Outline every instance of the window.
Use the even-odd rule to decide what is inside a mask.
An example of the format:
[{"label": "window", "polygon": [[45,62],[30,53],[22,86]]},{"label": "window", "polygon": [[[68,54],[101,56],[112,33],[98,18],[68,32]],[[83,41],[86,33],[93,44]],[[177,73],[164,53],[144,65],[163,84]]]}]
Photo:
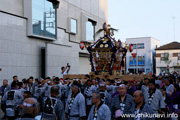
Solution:
[{"label": "window", "polygon": [[48,0],[32,0],[32,20],[33,34],[36,35],[47,37],[54,38],[56,38],[56,12],[54,8],[53,7],[52,3],[47,1]]},{"label": "window", "polygon": [[134,58],[131,56],[130,57],[130,61],[133,61]]},{"label": "window", "polygon": [[138,61],[144,61],[144,56],[138,56]]},{"label": "window", "polygon": [[[131,66],[134,65],[136,65],[137,64],[136,61],[138,62],[138,67],[139,66],[144,66],[145,64],[145,57],[143,56],[136,56],[139,57],[134,59],[131,55],[129,58],[129,62]],[[137,60],[138,58],[138,61]]]},{"label": "window", "polygon": [[137,46],[137,49],[144,49],[144,43],[140,43],[138,44],[133,44],[134,48],[135,50]]},{"label": "window", "polygon": [[169,53],[165,53],[161,54],[161,61],[167,61],[169,58]]},{"label": "window", "polygon": [[89,41],[89,40],[92,41],[92,40],[95,41],[95,23],[93,21],[89,20],[86,22],[86,40]]},{"label": "window", "polygon": [[97,23],[97,20],[92,18],[86,14],[84,13],[82,13],[81,22],[81,31],[82,29],[81,34],[81,41],[86,41],[92,43],[90,42],[95,41],[95,27]]},{"label": "window", "polygon": [[141,44],[137,44],[137,49],[144,49],[144,43],[139,43]]},{"label": "window", "polygon": [[148,67],[146,70],[147,75],[149,72],[150,74],[150,69]]},{"label": "window", "polygon": [[140,65],[138,66],[145,65],[145,57],[143,56],[138,56],[138,65]]},{"label": "window", "polygon": [[164,70],[167,74],[168,71],[166,67],[161,67],[161,69],[160,67],[162,73]]},{"label": "window", "polygon": [[133,44],[134,49],[136,49],[136,44]]},{"label": "window", "polygon": [[132,66],[136,65],[136,64],[135,60],[136,61],[131,55],[129,58],[129,62],[130,66]]},{"label": "window", "polygon": [[73,34],[77,34],[78,30],[77,32],[78,29],[77,28],[77,20],[73,18],[68,18],[68,29],[69,33]]},{"label": "window", "polygon": [[178,53],[178,60],[180,60],[180,53]]},{"label": "window", "polygon": [[71,33],[77,34],[77,20],[71,18],[70,20],[71,24]]}]

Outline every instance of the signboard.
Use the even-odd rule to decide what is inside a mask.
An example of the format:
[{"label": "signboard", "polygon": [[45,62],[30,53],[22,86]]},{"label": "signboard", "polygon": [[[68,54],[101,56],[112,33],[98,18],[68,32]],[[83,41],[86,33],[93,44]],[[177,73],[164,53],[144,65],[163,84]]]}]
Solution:
[{"label": "signboard", "polygon": [[[130,61],[130,65],[136,65],[136,63],[137,65],[136,60],[132,60],[134,61]],[[145,62],[139,62],[138,60],[138,66],[142,66],[145,65]]]},{"label": "signboard", "polygon": [[135,58],[137,54],[138,53],[131,53],[131,55],[133,56],[134,60]]}]

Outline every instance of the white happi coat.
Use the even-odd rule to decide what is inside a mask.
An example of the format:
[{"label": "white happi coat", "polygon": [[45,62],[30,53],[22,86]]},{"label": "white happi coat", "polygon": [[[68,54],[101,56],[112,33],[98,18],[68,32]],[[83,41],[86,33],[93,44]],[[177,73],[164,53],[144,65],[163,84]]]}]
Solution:
[{"label": "white happi coat", "polygon": [[[158,89],[156,89],[155,93],[154,93],[152,101],[150,105],[155,113],[158,113],[158,110],[161,108],[165,108],[165,104],[161,91]],[[145,100],[145,104],[146,102],[148,105],[148,101],[149,89],[145,92],[144,96]]]},{"label": "white happi coat", "polygon": [[86,96],[85,100],[86,98],[86,105],[92,105],[92,94],[97,91],[97,88],[95,86],[91,85],[88,90],[88,87],[85,88],[84,93],[84,95]]},{"label": "white happi coat", "polygon": [[[97,113],[97,119],[95,120],[111,120],[111,112],[109,108],[106,104],[102,104],[102,102],[98,108]],[[89,120],[93,120],[94,114],[95,105],[93,105],[89,114],[88,119]]]},{"label": "white happi coat", "polygon": [[[69,103],[71,99],[72,93],[70,94],[69,95],[67,99],[65,111],[66,115],[67,113],[70,120],[79,120],[81,116],[82,117],[86,116],[86,112],[85,99],[82,93],[80,91],[75,97],[73,101],[73,103],[69,112],[68,111],[69,107]],[[72,117],[74,116],[79,116],[77,117]]]}]

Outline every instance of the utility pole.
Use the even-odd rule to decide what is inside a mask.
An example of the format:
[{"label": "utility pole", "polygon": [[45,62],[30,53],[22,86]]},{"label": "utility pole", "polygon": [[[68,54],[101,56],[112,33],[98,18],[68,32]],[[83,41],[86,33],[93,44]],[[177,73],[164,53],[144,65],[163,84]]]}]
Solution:
[{"label": "utility pole", "polygon": [[176,17],[172,17],[173,21],[173,25],[174,37],[174,42],[175,40],[175,21]]},{"label": "utility pole", "polygon": [[136,72],[138,75],[138,60],[137,47],[137,42],[136,44]]}]

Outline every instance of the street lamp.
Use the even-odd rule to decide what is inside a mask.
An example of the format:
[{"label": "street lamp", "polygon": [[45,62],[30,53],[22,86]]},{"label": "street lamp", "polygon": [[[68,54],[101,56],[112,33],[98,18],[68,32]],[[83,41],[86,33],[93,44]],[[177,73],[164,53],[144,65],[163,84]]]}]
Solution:
[{"label": "street lamp", "polygon": [[60,4],[59,0],[46,0],[52,3],[53,5],[54,10],[55,9],[59,8],[59,4]]}]

